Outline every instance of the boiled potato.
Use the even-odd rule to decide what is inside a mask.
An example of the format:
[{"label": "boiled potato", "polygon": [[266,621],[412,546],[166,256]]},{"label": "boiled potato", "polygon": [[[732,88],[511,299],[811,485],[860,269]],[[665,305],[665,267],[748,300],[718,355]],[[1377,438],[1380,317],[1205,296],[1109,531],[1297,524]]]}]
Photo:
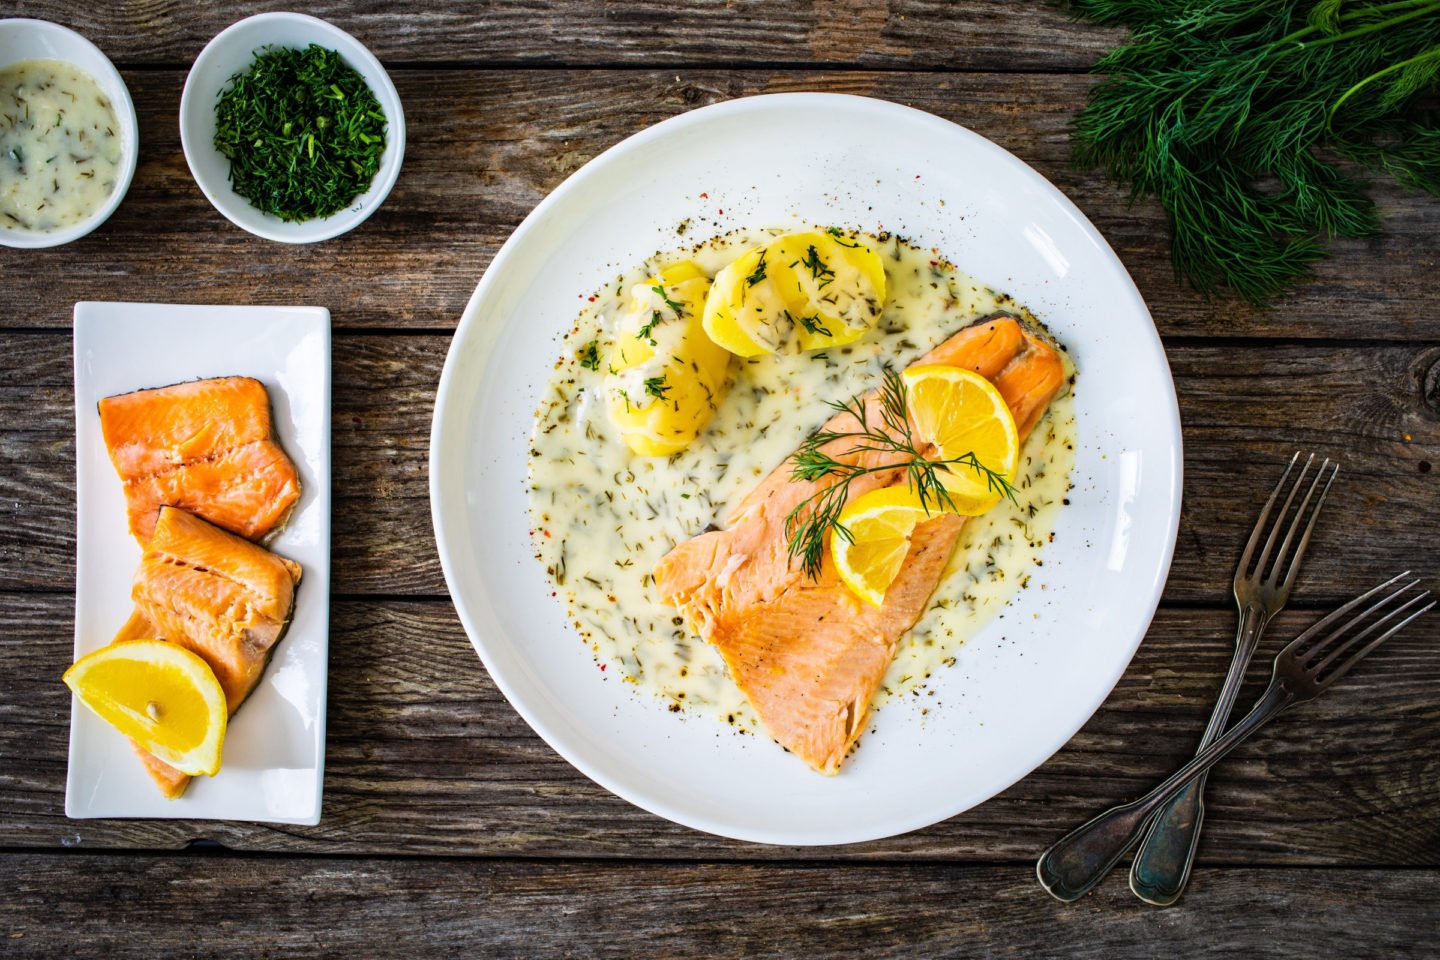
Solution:
[{"label": "boiled potato", "polygon": [[632,290],[630,306],[619,318],[605,382],[606,409],[630,449],[639,456],[665,456],[684,450],[708,423],[724,392],[730,354],[711,340],[703,327],[703,310],[711,283],[699,267],[689,260],[672,265]]},{"label": "boiled potato", "polygon": [[862,241],[837,233],[805,232],[780,236],[765,246],[748,251],[717,274],[705,304],[704,327],[712,340],[740,356],[811,351],[850,343],[864,335],[879,320],[886,294],[885,268],[878,254]]}]

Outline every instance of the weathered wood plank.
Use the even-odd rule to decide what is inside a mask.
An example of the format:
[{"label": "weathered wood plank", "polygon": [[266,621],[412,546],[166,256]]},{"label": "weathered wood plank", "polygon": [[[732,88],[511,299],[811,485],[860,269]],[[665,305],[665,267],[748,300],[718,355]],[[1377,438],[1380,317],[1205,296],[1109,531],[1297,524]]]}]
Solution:
[{"label": "weathered wood plank", "polygon": [[[1009,4],[996,0],[845,0],[780,4],[767,0],[627,0],[596,3],[585,0],[505,0],[475,4],[319,0],[305,9],[353,34],[387,64],[459,63],[497,65],[669,66],[715,64],[848,64],[905,69],[1081,70],[1090,65],[1123,33],[1072,22],[1062,10],[1049,4]],[[16,14],[61,22],[91,37],[117,64],[189,64],[213,35],[243,17],[275,9],[273,4],[252,0],[220,6],[196,5],[177,17],[174,4],[158,0],[130,0],[86,10],[57,0],[18,0]]]},{"label": "weathered wood plank", "polygon": [[1374,196],[1388,219],[1383,237],[1335,244],[1335,256],[1317,268],[1317,280],[1270,313],[1226,301],[1207,301],[1177,284],[1171,273],[1163,214],[1152,202],[1131,207],[1125,192],[1070,166],[1066,123],[1083,104],[1092,78],[1076,75],[719,71],[416,71],[396,74],[408,116],[409,142],[404,171],[386,206],[358,230],[330,242],[299,248],[253,238],[224,220],[196,189],[180,150],[175,114],[184,76],[178,71],[128,72],[141,122],[143,156],[129,195],[110,222],[82,241],[48,251],[0,250],[0,273],[37,280],[0,285],[0,327],[67,327],[73,301],[85,299],[242,303],[315,303],[331,307],[337,328],[451,330],[495,251],[529,210],[582,163],[631,133],[688,109],[742,95],[799,90],[835,91],[876,96],[912,105],[965,124],[1010,150],[1051,179],[1092,219],[1133,274],[1162,331],[1170,335],[1310,337],[1440,341],[1440,317],[1431,309],[1440,273],[1440,203],[1377,184]]},{"label": "weathered wood plank", "polygon": [[[1426,573],[1440,570],[1440,516],[1432,509],[1440,482],[1440,397],[1426,393],[1424,376],[1440,365],[1440,345],[1267,344],[1255,348],[1177,342],[1168,350],[1181,405],[1186,447],[1185,503],[1175,559],[1165,596],[1168,602],[1211,604],[1226,602],[1233,564],[1284,457],[1299,447],[1340,458],[1344,464],[1295,598],[1306,603],[1330,602],[1391,571],[1413,568]],[[339,335],[333,343],[334,587],[337,594],[445,594],[445,588],[432,538],[427,485],[428,436],[435,390],[449,338],[435,335]],[[15,373],[0,389],[0,454],[11,467],[0,475],[0,498],[9,522],[0,531],[0,589],[69,589],[74,582],[73,421],[70,338],[52,333],[0,334],[0,347]]]},{"label": "weathered wood plank", "polygon": [[0,918],[7,955],[19,958],[81,955],[113,957],[262,955],[271,958],[355,955],[376,958],[410,958],[421,952],[442,955],[689,958],[783,956],[819,957],[1146,956],[1311,958],[1319,942],[1333,956],[1422,956],[1440,927],[1433,904],[1440,895],[1440,871],[1198,870],[1182,903],[1158,913],[1136,901],[1117,877],[1079,904],[1059,904],[1042,893],[1028,867],[927,865],[805,866],[342,860],[49,855],[13,860]]},{"label": "weathered wood plank", "polygon": [[[1019,863],[1031,860],[1068,829],[1114,803],[1139,795],[1185,760],[1199,737],[1230,656],[1235,617],[1230,612],[1164,609],[1108,702],[1062,751],[1017,785],[962,816],[911,835],[841,848],[791,849],[749,845],[699,834],[641,811],[591,783],[536,737],[493,687],[446,601],[337,602],[333,605],[326,787],[322,822],[315,828],[172,821],[69,821],[62,813],[70,696],[58,679],[71,657],[70,598],[60,595],[10,595],[4,600],[0,644],[0,847],[167,848],[205,837],[242,850],[302,853],[873,860],[893,857]],[[1278,720],[1215,770],[1199,860],[1211,864],[1440,866],[1440,774],[1433,747],[1440,735],[1440,653],[1429,631],[1418,629],[1396,638],[1326,697]],[[1313,614],[1285,614],[1273,629],[1270,651],[1313,619]],[[1266,670],[1257,663],[1242,703],[1256,695]],[[656,723],[680,722],[656,705]]]}]

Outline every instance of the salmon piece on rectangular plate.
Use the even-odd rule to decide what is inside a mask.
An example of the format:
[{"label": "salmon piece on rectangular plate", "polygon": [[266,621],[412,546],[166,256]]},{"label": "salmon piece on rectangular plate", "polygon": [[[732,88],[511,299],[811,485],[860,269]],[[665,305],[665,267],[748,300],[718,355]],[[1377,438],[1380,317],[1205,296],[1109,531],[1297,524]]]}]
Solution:
[{"label": "salmon piece on rectangular plate", "polygon": [[[258,683],[274,649],[288,626],[301,573],[300,565],[177,508],[160,507],[150,542],[136,571],[132,592],[136,610],[115,639],[160,638],[192,650],[211,666],[225,694],[232,716]],[[183,793],[189,778],[135,744],[136,751],[162,792],[173,798]]]},{"label": "salmon piece on rectangular plate", "polygon": [[300,477],[294,464],[274,439],[268,392],[260,380],[235,376],[193,381],[106,398],[98,403],[102,432],[110,457],[124,485],[131,532],[143,546],[151,537],[161,505],[181,507],[250,540],[261,540],[282,525],[301,494]]},{"label": "salmon piece on rectangular plate", "polygon": [[[906,560],[879,608],[860,601],[841,583],[827,550],[819,577],[812,581],[789,552],[785,521],[790,512],[832,480],[794,481],[788,458],[743,499],[723,527],[677,545],[656,567],[653,579],[662,599],[679,610],[689,628],[719,649],[733,678],[772,737],[818,772],[834,775],[863,730],[871,701],[891,663],[899,639],[915,625],[943,575],[966,518],[938,515],[915,528]],[[1065,383],[1066,369],[1058,351],[1009,315],[1000,314],[956,333],[916,362],[973,369],[994,384],[1010,408],[1023,442]],[[850,483],[849,498],[905,481],[902,468],[859,476]],[[881,467],[891,454],[846,452],[854,441],[836,440],[822,450],[839,460]],[[821,429],[843,431],[860,428],[852,414],[840,412]],[[876,394],[865,398],[871,425],[881,422]]]}]

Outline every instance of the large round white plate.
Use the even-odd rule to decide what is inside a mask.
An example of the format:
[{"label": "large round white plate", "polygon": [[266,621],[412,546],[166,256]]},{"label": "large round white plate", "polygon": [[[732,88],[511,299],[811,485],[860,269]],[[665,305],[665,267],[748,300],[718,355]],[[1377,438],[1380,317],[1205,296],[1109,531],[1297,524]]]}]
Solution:
[{"label": "large round white plate", "polygon": [[[1181,450],[1178,411],[1168,366],[1148,312],[1123,266],[1086,218],[1044,178],[1004,150],[952,122],[883,101],[827,94],[787,94],[730,101],[667,120],[615,146],[574,174],[535,209],[497,254],[464,312],[441,378],[431,440],[431,498],[438,547],[452,598],[479,656],[517,711],[559,753],[603,787],[663,817],[723,836],[785,845],[858,842],[913,830],[967,810],[1018,780],[1060,748],[1103,702],[1130,660],[1150,621],[1170,564],[1180,508]],[[878,711],[861,747],[836,778],[817,775],[762,736],[741,736],[704,717],[683,718],[598,671],[531,553],[524,480],[532,415],[584,295],[659,249],[679,247],[676,227],[688,219],[687,241],[745,225],[832,224],[895,231],[924,246],[935,246],[969,272],[1030,306],[1070,348],[1080,371],[1076,395],[1078,454],[1071,496],[1037,582],[960,650],[957,664],[935,676],[927,715],[904,700]]]}]

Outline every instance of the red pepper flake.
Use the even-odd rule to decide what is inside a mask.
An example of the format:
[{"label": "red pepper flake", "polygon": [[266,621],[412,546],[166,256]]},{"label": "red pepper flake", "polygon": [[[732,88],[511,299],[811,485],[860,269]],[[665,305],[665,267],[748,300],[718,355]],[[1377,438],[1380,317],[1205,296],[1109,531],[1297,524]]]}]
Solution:
[{"label": "red pepper flake", "polygon": [[542,532],[547,539],[552,538],[552,534],[548,529]]},{"label": "red pepper flake", "polygon": [[723,216],[724,212],[723,209],[718,209],[718,214]]},{"label": "red pepper flake", "polygon": [[708,192],[703,192],[699,195],[701,199],[708,199]]},{"label": "red pepper flake", "polygon": [[599,664],[599,668],[602,673],[606,671],[608,664]]},{"label": "red pepper flake", "polygon": [[592,295],[587,298],[589,302],[595,303],[598,298],[596,295]]}]

